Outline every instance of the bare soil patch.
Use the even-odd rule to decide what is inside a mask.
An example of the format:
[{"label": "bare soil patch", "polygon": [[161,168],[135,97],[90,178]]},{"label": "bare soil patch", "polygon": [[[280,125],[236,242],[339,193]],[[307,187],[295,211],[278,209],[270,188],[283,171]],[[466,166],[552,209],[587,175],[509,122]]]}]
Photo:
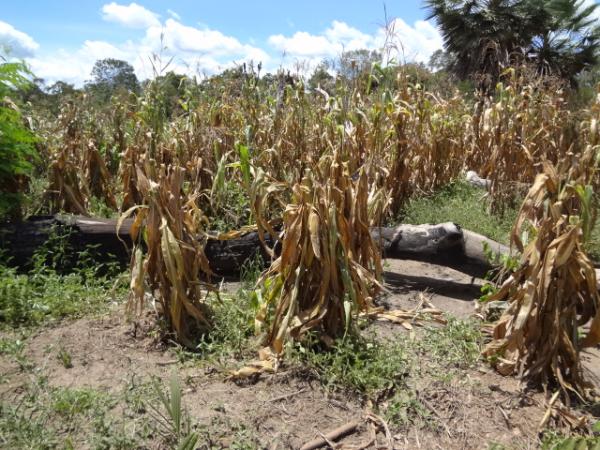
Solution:
[{"label": "bare soil patch", "polygon": [[[239,384],[229,381],[219,367],[182,359],[174,347],[159,343],[149,324],[135,327],[126,322],[121,309],[104,316],[64,322],[52,328],[43,329],[27,339],[24,355],[35,367],[33,372],[24,370],[8,355],[0,356],[0,395],[3,401],[16,402],[35,373],[43,375],[51,387],[91,388],[119,396],[133,386],[140,386],[157,376],[166,384],[172,371],[176,370],[184,384],[183,399],[193,423],[210,428],[213,441],[199,448],[232,448],[241,428],[250,435],[255,448],[294,449],[328,431],[356,419],[360,424],[358,431],[339,441],[342,448],[457,449],[482,449],[497,444],[509,448],[527,449],[539,446],[539,424],[545,411],[543,394],[523,392],[515,379],[502,377],[483,364],[456,374],[455,368],[447,366],[447,373],[418,372],[426,376],[410,377],[411,395],[406,401],[415,403],[415,413],[400,425],[391,425],[387,437],[383,426],[367,414],[371,412],[370,405],[350,396],[327,392],[311,377],[296,368],[288,367],[274,375],[262,375],[258,380]],[[412,308],[418,304],[420,294],[425,293],[434,305],[453,316],[465,319],[473,313],[481,281],[447,268],[419,262],[390,260],[386,268],[386,285],[391,292],[383,301],[392,308]],[[407,339],[419,339],[421,332],[411,335],[400,327],[387,324],[373,324],[388,337],[404,332]],[[596,376],[600,373],[598,351],[586,355],[586,367]],[[62,351],[70,356],[69,368],[57,355]],[[418,363],[423,369],[432,364],[425,354]],[[78,448],[87,448],[85,436],[78,436]],[[161,443],[150,440],[149,448],[161,448]],[[122,414],[122,408],[118,404],[111,412],[116,415]]]}]

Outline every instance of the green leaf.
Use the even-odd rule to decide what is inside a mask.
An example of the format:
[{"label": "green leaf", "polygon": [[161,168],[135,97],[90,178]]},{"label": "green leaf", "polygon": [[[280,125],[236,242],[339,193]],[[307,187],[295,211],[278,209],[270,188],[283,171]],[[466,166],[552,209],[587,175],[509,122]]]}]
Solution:
[{"label": "green leaf", "polygon": [[250,158],[250,153],[248,147],[239,143],[236,145],[236,149],[239,155],[244,184],[246,189],[249,189],[251,181]]}]

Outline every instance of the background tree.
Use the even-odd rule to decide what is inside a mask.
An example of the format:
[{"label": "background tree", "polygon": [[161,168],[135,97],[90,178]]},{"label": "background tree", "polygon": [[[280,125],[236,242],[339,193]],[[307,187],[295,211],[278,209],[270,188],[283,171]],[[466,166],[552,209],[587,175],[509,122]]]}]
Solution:
[{"label": "background tree", "polygon": [[531,4],[531,16],[532,28],[535,32],[531,40],[528,57],[536,62],[539,72],[556,74],[574,84],[576,75],[586,69],[590,69],[598,63],[600,47],[600,26],[594,14],[599,4],[585,4],[583,0],[554,0],[542,2],[530,0],[526,3]]},{"label": "background tree", "polygon": [[380,52],[375,50],[361,49],[354,50],[343,52],[339,59],[334,62],[334,67],[340,76],[349,80],[360,80],[366,77],[370,74],[373,64],[382,62],[382,56]]},{"label": "background tree", "polygon": [[454,63],[454,59],[452,54],[442,49],[438,49],[431,55],[427,65],[431,70],[435,72],[440,71],[449,71]]},{"label": "background tree", "polygon": [[130,64],[125,61],[109,58],[96,61],[91,73],[92,80],[87,82],[85,87],[91,94],[101,102],[107,102],[114,94],[125,94],[129,92],[139,93],[139,84],[133,68]]},{"label": "background tree", "polygon": [[312,90],[318,87],[332,94],[335,86],[335,79],[330,73],[330,64],[326,61],[324,61],[319,64],[316,67],[308,81],[308,85]]},{"label": "background tree", "polygon": [[592,18],[597,5],[584,6],[584,0],[427,0],[425,4],[429,12],[428,19],[435,19],[441,31],[445,49],[449,54],[450,70],[461,78],[484,75],[487,86],[493,85],[503,68],[525,62],[532,63],[540,73],[557,75],[574,83],[576,74],[597,63],[600,44],[600,28]]}]

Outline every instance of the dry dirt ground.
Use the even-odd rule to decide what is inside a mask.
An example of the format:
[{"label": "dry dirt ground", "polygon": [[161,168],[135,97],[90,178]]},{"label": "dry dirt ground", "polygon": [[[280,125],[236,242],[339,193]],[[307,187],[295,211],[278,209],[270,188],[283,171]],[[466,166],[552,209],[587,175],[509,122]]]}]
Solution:
[{"label": "dry dirt ground", "polygon": [[[369,415],[369,405],[343,395],[327,392],[315,381],[286,369],[274,375],[264,375],[254,382],[239,384],[226,380],[226,375],[217,368],[180,359],[173,347],[159,345],[152,335],[142,330],[135,330],[123,318],[120,309],[105,316],[64,322],[57,326],[43,329],[27,339],[24,355],[34,366],[34,370],[25,370],[6,355],[0,357],[0,397],[5,402],[18,402],[28,382],[42,373],[48,386],[75,389],[89,388],[117,395],[142,389],[154,375],[167,382],[174,368],[183,382],[183,401],[189,411],[191,421],[213,431],[204,436],[198,448],[236,448],[297,449],[307,442],[351,421],[359,421],[358,431],[338,441],[339,448],[460,449],[507,448],[526,449],[539,447],[538,425],[544,414],[544,396],[540,393],[523,392],[515,379],[498,376],[483,363],[454,377],[427,377],[413,381],[421,409],[425,409],[426,420],[411,420],[402,427],[391,427],[388,434],[381,420]],[[405,261],[387,261],[386,279],[390,294],[385,300],[390,308],[411,308],[418,304],[424,291],[435,306],[456,317],[467,318],[474,313],[481,280],[475,280],[457,271],[424,263]],[[377,324],[383,334],[409,333],[397,325]],[[71,448],[91,448],[84,435],[71,437]],[[69,355],[69,364],[57,357],[57,348]],[[124,414],[124,406],[112,406],[111,414]],[[588,366],[598,374],[598,365],[588,356]],[[137,415],[129,413],[125,420],[135,424]],[[151,448],[164,448],[158,438]]]}]

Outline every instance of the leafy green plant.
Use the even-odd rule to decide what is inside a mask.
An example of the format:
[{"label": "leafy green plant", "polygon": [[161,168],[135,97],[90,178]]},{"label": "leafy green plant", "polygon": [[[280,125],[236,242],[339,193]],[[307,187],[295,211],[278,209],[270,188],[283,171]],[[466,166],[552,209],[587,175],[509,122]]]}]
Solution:
[{"label": "leafy green plant", "polygon": [[76,388],[54,387],[49,385],[45,376],[36,370],[31,382],[23,385],[24,389],[16,400],[0,399],[0,444],[1,448],[36,449],[74,449],[83,447],[101,450],[129,450],[138,449],[149,435],[143,427],[138,426],[130,427],[126,426],[133,416],[129,415],[126,420],[112,413],[121,399],[106,392],[88,387]]},{"label": "leafy green plant", "polygon": [[225,449],[238,450],[257,450],[265,447],[259,441],[254,432],[244,425],[236,422],[227,417],[214,417],[208,426],[201,428],[200,434],[203,442],[212,449],[217,450]]},{"label": "leafy green plant", "polygon": [[52,410],[67,420],[71,420],[76,416],[91,412],[99,408],[114,405],[114,399],[109,395],[93,389],[87,388],[76,389],[66,388],[58,388],[50,391],[51,406]]},{"label": "leafy green plant", "polygon": [[213,192],[214,201],[212,207],[212,213],[210,216],[210,231],[225,232],[238,229],[249,224],[250,216],[250,207],[247,194],[242,185],[236,182],[228,181],[223,181],[222,186]]},{"label": "leafy green plant", "polygon": [[10,338],[12,337],[2,337],[0,340],[0,355],[6,355],[14,360],[22,371],[28,371],[34,368],[33,364],[25,354],[25,344],[24,337]]},{"label": "leafy green plant", "polygon": [[32,266],[29,272],[22,273],[17,269],[0,263],[0,325],[14,327],[39,325],[46,322],[66,317],[79,317],[84,314],[106,310],[110,303],[119,300],[125,295],[126,281],[119,273],[117,265],[112,263],[102,264],[95,263],[92,250],[81,252],[77,258],[78,263],[71,273],[61,274],[56,270],[70,264],[67,259],[73,258],[67,236],[57,231],[50,234],[48,241],[36,251],[32,259]]},{"label": "leafy green plant", "polygon": [[343,339],[336,340],[330,349],[325,349],[312,343],[296,344],[292,347],[291,359],[300,363],[319,379],[325,388],[332,390],[344,391],[362,397],[376,400],[381,397],[386,397],[396,389],[403,386],[411,365],[410,353],[401,339],[383,343],[376,340],[367,339],[354,334],[349,334]]},{"label": "leafy green plant", "polygon": [[431,418],[431,413],[419,400],[414,391],[406,389],[397,391],[394,396],[387,401],[388,404],[385,410],[385,418],[392,424],[405,427],[420,421],[427,423]]},{"label": "leafy green plant", "polygon": [[58,360],[60,361],[63,366],[63,367],[68,369],[73,367],[73,364],[71,355],[65,348],[61,347],[57,355]]},{"label": "leafy green plant", "polygon": [[47,322],[67,317],[80,317],[85,314],[95,313],[107,310],[110,304],[123,298],[125,291],[125,283],[117,281],[117,288],[115,292],[115,280],[107,277],[97,277],[93,271],[80,271],[66,275],[60,275],[50,270],[39,273],[19,274],[16,269],[0,266],[0,325],[15,327],[40,325]]},{"label": "leafy green plant", "polygon": [[544,450],[597,450],[600,446],[600,437],[596,436],[566,436],[551,432],[547,432],[543,435],[541,448]]},{"label": "leafy green plant", "polygon": [[34,146],[35,138],[32,132],[25,127],[21,111],[17,103],[17,90],[26,89],[29,85],[28,77],[30,73],[25,65],[19,62],[7,62],[6,58],[0,55],[0,217],[19,214],[20,205],[23,199],[22,192],[24,191],[33,168],[33,163],[37,158],[37,153]]},{"label": "leafy green plant", "polygon": [[174,444],[177,450],[193,450],[199,438],[198,434],[191,431],[191,423],[182,403],[182,393],[181,382],[174,371],[170,377],[169,391],[165,392],[156,379],[152,385],[160,403],[160,408],[151,403],[147,404],[153,413],[153,416],[159,425],[163,436]]}]

